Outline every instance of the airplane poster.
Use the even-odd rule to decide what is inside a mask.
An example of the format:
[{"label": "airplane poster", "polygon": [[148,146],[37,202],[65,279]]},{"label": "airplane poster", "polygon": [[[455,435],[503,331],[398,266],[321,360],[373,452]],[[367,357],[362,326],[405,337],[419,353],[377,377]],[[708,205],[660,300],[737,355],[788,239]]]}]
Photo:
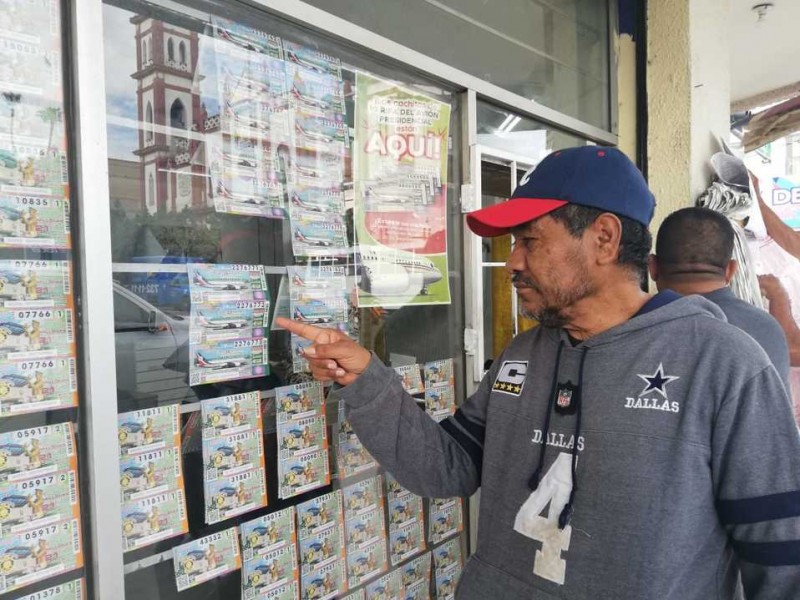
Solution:
[{"label": "airplane poster", "polygon": [[450,105],[359,72],[356,81],[355,144],[354,176],[355,204],[354,216],[357,241],[358,291],[358,307],[394,307],[412,304],[450,304],[447,255],[447,152],[449,135]]}]

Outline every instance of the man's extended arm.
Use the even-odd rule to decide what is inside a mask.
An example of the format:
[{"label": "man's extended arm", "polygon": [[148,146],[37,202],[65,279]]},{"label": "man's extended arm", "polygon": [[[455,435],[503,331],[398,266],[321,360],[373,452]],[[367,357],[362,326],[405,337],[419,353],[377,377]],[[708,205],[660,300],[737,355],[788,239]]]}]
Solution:
[{"label": "man's extended arm", "polygon": [[800,366],[800,329],[794,319],[791,307],[791,303],[788,293],[775,275],[760,275],[758,279],[762,293],[769,302],[769,311],[779,324],[785,335],[789,349],[790,361],[791,366],[796,367]]},{"label": "man's extended arm", "polygon": [[767,233],[777,244],[787,252],[796,258],[800,260],[800,234],[784,223],[781,219],[764,201],[761,195],[759,187],[759,180],[751,171],[750,175],[753,181],[753,186],[759,206],[765,225]]}]

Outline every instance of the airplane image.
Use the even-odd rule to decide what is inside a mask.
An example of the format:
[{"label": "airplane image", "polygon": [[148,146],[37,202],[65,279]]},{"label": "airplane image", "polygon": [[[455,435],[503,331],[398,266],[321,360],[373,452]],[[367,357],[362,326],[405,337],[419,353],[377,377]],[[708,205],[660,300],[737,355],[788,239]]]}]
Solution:
[{"label": "airplane image", "polygon": [[206,359],[201,353],[197,352],[195,355],[195,365],[200,368],[216,370],[220,369],[235,368],[246,365],[248,361],[244,357],[227,359]]},{"label": "airplane image", "polygon": [[238,290],[245,289],[248,285],[248,283],[243,281],[225,280],[218,280],[208,279],[198,272],[196,272],[194,276],[194,283],[202,287],[209,288],[216,290]]},{"label": "airplane image", "polygon": [[307,107],[313,109],[325,111],[331,108],[331,102],[325,99],[319,99],[308,95],[298,88],[297,84],[295,83],[292,88],[292,95],[301,103]]},{"label": "airplane image", "polygon": [[318,308],[306,306],[304,307],[296,307],[295,310],[294,319],[301,322],[313,324],[328,323],[333,321],[333,316],[326,312],[323,312]]},{"label": "airplane image", "polygon": [[268,204],[268,200],[263,197],[247,194],[232,192],[219,180],[217,187],[217,195],[241,203],[257,205],[264,205]]},{"label": "airplane image", "polygon": [[337,141],[335,136],[322,133],[318,131],[308,130],[303,127],[299,121],[296,120],[295,127],[297,133],[313,141],[324,143],[333,143]]},{"label": "airplane image", "polygon": [[296,240],[303,243],[314,246],[318,246],[327,247],[333,246],[333,240],[327,238],[316,236],[312,236],[304,234],[300,229],[295,229],[294,235]]},{"label": "airplane image", "polygon": [[373,245],[360,245],[359,250],[361,269],[361,275],[358,286],[364,291],[379,296],[427,295],[429,286],[440,281],[443,276],[437,267],[425,256],[402,250]]},{"label": "airplane image", "polygon": [[287,57],[289,61],[319,73],[326,74],[330,74],[327,67],[329,62],[324,59],[309,59],[299,56],[293,49],[287,49]]},{"label": "airplane image", "polygon": [[427,188],[423,183],[416,187],[371,185],[367,186],[366,193],[366,198],[368,202],[399,204],[429,204],[429,196]]},{"label": "airplane image", "polygon": [[217,32],[219,37],[247,50],[265,54],[269,52],[263,47],[253,43],[251,39],[247,36],[239,34],[223,28],[219,28]]},{"label": "airplane image", "polygon": [[198,322],[206,329],[220,330],[229,329],[238,329],[247,327],[248,323],[247,319],[238,318],[220,319],[208,318],[200,313],[197,318]]},{"label": "airplane image", "polygon": [[322,205],[308,202],[303,200],[296,192],[293,192],[291,199],[293,205],[304,210],[316,212],[325,212],[326,208]]}]

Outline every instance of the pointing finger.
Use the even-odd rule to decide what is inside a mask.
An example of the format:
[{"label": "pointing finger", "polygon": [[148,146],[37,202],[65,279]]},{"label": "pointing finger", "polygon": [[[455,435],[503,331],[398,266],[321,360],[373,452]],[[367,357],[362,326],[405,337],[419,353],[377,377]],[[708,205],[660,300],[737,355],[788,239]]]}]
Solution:
[{"label": "pointing finger", "polygon": [[311,341],[318,341],[318,337],[321,334],[328,332],[322,328],[306,324],[301,323],[282,317],[276,317],[276,324],[293,333]]}]

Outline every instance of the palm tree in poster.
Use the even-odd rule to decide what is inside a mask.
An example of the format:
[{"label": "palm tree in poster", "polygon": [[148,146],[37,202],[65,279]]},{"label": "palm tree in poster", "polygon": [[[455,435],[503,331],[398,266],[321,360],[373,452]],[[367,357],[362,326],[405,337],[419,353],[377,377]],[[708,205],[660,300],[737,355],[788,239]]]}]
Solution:
[{"label": "palm tree in poster", "polygon": [[49,151],[52,146],[52,141],[55,126],[61,119],[62,112],[61,108],[53,107],[48,107],[38,111],[38,116],[46,123],[50,124],[47,149]]}]

